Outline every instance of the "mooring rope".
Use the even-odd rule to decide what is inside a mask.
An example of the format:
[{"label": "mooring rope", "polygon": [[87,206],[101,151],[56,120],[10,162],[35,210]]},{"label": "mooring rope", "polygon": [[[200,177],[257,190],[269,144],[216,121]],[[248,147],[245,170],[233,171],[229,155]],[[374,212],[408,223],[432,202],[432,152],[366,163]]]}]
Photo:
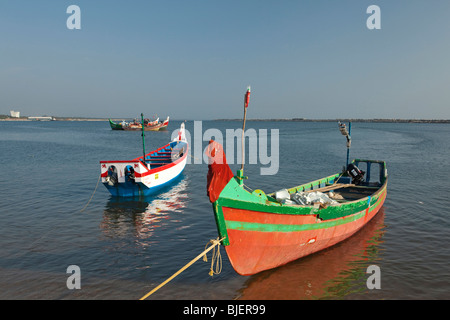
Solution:
[{"label": "mooring rope", "polygon": [[[215,274],[217,275],[221,273],[222,267],[222,260],[220,252],[220,247],[217,247],[217,252],[215,246],[212,252],[211,263],[211,265],[209,275],[212,276]],[[214,242],[218,240],[217,239],[215,240],[210,240],[210,241],[205,247],[205,251],[207,246],[210,243],[214,245]],[[203,261],[207,262],[207,258],[206,253],[203,257]],[[219,244],[220,246],[220,241]]]},{"label": "mooring rope", "polygon": [[[140,300],[144,300],[165,285],[185,270],[202,257],[206,258],[206,253],[218,246],[224,238],[221,239],[217,238],[218,239],[210,240],[207,246],[209,243],[213,243],[210,247],[206,249],[196,257],[166,280],[155,288],[142,297],[141,296]],[[221,261],[220,253],[216,254],[214,249],[212,262],[211,269],[209,273],[210,275],[217,274],[216,271],[221,271],[222,262]],[[214,260],[217,260],[216,265],[216,270],[213,270],[213,264]],[[218,252],[221,250],[218,248]],[[220,258],[220,264],[218,261]],[[220,265],[220,268],[217,267]]]},{"label": "mooring rope", "polygon": [[87,203],[84,207],[84,208],[79,211],[82,212],[83,212],[89,204],[93,197],[96,191],[99,184],[100,178],[101,178],[101,174],[100,174],[98,179],[97,184],[92,195],[91,196],[91,197]]}]

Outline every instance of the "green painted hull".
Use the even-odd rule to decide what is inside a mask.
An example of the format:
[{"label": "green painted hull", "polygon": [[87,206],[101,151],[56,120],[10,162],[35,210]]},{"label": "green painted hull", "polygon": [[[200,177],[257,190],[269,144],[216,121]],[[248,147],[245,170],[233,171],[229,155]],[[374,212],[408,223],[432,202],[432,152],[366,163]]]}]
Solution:
[{"label": "green painted hull", "polygon": [[110,119],[109,118],[109,123],[112,130],[123,130],[123,128],[121,124],[120,123],[116,123],[114,122]]}]

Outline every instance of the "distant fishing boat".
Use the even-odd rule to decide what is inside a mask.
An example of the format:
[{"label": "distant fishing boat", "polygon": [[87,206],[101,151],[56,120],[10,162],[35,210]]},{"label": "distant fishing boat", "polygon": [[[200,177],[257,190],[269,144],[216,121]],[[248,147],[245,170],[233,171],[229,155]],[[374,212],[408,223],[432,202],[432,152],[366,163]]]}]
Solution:
[{"label": "distant fishing boat", "polygon": [[143,134],[143,156],[130,160],[100,161],[101,171],[101,179],[103,184],[110,192],[114,196],[122,197],[145,196],[153,194],[174,181],[182,172],[185,168],[189,146],[186,139],[184,123],[182,122],[177,138],[165,145],[155,150],[148,153],[145,152],[145,142]]},{"label": "distant fishing boat", "polygon": [[138,131],[142,130],[142,123],[144,123],[144,131],[156,131],[165,130],[169,123],[169,116],[163,121],[159,121],[159,118],[151,122],[149,119],[143,119],[143,121],[139,122],[135,119],[134,121],[130,122],[123,121],[119,123],[117,123],[109,119],[109,123],[112,130]]},{"label": "distant fishing boat", "polygon": [[[347,138],[347,165],[343,171],[323,178],[294,187],[267,194],[261,190],[247,191],[244,186],[243,165],[234,176],[226,161],[222,145],[211,140],[206,152],[210,160],[207,178],[207,193],[212,204],[218,232],[234,270],[241,275],[249,275],[280,266],[331,246],[351,236],[369,222],[382,207],[387,194],[387,185],[388,177],[385,161],[356,159],[349,163],[348,156],[350,145],[350,133],[343,124],[339,123],[340,130]],[[245,109],[248,104],[248,98],[246,94]],[[366,171],[359,169],[363,164]],[[246,111],[244,115],[244,129]]]}]

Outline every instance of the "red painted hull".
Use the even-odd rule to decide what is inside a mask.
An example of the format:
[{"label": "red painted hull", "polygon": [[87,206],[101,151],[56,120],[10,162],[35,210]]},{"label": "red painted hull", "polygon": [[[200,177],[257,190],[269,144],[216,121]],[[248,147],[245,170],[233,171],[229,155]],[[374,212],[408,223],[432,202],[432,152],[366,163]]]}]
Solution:
[{"label": "red painted hull", "polygon": [[[251,275],[269,269],[274,268],[334,245],[353,235],[375,216],[383,205],[386,195],[386,189],[380,195],[376,204],[364,210],[345,217],[324,221],[317,219],[316,215],[290,215],[253,211],[226,207],[222,207],[223,216],[227,225],[227,231],[230,245],[225,246],[227,254],[232,265],[236,272],[242,275]],[[287,227],[283,230],[288,230],[290,226],[305,226],[299,231],[259,231],[249,230],[244,227],[236,228],[236,224],[274,225]],[[235,228],[229,228],[229,224],[234,224]]]}]

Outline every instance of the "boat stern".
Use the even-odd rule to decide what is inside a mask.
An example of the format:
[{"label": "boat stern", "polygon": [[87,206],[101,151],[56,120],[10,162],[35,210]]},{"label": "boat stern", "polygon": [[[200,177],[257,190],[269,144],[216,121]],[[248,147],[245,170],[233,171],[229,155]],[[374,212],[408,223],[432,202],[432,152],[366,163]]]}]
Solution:
[{"label": "boat stern", "polygon": [[101,175],[101,181],[113,196],[138,196],[142,195],[142,181],[144,173],[148,172],[149,170],[140,160],[133,160],[131,161],[100,161]]}]

